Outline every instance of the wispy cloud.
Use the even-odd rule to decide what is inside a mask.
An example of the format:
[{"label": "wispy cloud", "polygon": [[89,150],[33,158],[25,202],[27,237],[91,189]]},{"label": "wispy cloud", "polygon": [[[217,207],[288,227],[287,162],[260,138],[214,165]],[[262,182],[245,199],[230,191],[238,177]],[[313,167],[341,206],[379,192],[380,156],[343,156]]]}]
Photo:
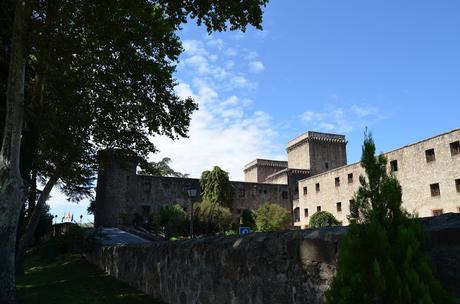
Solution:
[{"label": "wispy cloud", "polygon": [[364,105],[353,105],[347,108],[343,108],[338,106],[328,105],[321,111],[313,111],[309,110],[304,112],[300,115],[300,118],[308,129],[320,131],[342,133],[348,133],[357,128],[362,128],[366,126],[369,126],[375,122],[384,118],[376,107]]},{"label": "wispy cloud", "polygon": [[249,64],[248,64],[251,71],[257,73],[263,71],[265,69],[264,64],[260,61],[251,61],[253,62],[249,62]]}]

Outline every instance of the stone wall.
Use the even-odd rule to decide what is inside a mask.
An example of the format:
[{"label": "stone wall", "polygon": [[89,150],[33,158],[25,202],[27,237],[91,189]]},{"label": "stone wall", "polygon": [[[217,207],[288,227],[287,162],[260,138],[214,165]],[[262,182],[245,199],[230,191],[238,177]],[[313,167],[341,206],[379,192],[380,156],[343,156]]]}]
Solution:
[{"label": "stone wall", "polygon": [[[442,210],[442,212],[460,212],[460,192],[456,186],[456,180],[460,178],[460,154],[455,154],[451,152],[450,144],[460,140],[460,129],[449,132],[418,142],[384,154],[388,159],[388,171],[391,171],[390,161],[397,161],[397,171],[391,172],[396,176],[402,187],[402,195],[403,207],[421,217],[433,216],[433,210]],[[295,224],[304,228],[309,223],[309,217],[314,214],[319,206],[322,210],[330,212],[339,220],[345,224],[349,223],[346,217],[349,212],[349,202],[359,187],[359,175],[365,175],[364,170],[359,163],[354,163],[307,178],[299,181],[299,197],[300,221]],[[440,192],[438,196],[432,196],[429,184],[438,184]],[[427,162],[426,150],[434,149],[435,159]],[[353,181],[349,183],[348,174],[353,174]],[[320,185],[320,190],[316,192],[316,184]],[[306,208],[308,211],[308,217],[304,216]],[[337,209],[337,202],[341,207]],[[335,182],[338,177],[338,184]]]},{"label": "stone wall", "polygon": [[[160,241],[148,246],[121,246],[105,247],[86,257],[115,278],[126,282],[130,285],[170,304],[213,304],[245,304],[324,303],[324,291],[327,290],[335,272],[335,266],[341,238],[346,231],[345,227],[328,228],[268,233],[257,233],[242,237],[215,237],[183,241]],[[432,260],[435,273],[446,288],[460,300],[460,225],[460,214],[447,214],[443,216],[422,220],[427,237],[427,251]]]}]

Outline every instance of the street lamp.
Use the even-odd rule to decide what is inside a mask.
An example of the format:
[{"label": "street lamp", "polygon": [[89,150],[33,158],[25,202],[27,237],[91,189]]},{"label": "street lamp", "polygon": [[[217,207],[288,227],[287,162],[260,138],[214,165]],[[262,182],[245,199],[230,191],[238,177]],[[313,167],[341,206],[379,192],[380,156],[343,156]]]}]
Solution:
[{"label": "street lamp", "polygon": [[190,210],[191,214],[190,212],[190,238],[193,238],[193,228],[194,212],[193,208],[194,198],[195,198],[197,194],[197,190],[191,188],[187,190],[187,192],[190,202],[191,207]]}]

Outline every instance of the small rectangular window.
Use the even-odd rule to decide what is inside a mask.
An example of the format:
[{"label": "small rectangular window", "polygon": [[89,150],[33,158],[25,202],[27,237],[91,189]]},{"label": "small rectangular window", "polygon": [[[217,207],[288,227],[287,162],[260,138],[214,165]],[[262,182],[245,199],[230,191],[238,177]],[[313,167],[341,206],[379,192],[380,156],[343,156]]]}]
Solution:
[{"label": "small rectangular window", "polygon": [[432,210],[433,217],[434,216],[439,216],[443,214],[443,209],[436,209]]},{"label": "small rectangular window", "polygon": [[329,169],[329,163],[327,162],[325,162],[325,169]]},{"label": "small rectangular window", "polygon": [[349,173],[347,177],[348,177],[348,181],[349,185],[351,183],[353,183],[353,173]]},{"label": "small rectangular window", "polygon": [[336,177],[335,180],[335,187],[339,187],[340,185],[340,177]]},{"label": "small rectangular window", "polygon": [[337,202],[336,205],[337,212],[342,212],[342,206],[341,202]]},{"label": "small rectangular window", "polygon": [[316,186],[316,192],[319,192],[320,190],[320,183],[316,183],[315,188]]},{"label": "small rectangular window", "polygon": [[456,179],[455,182],[456,187],[456,191],[460,193],[460,179]]},{"label": "small rectangular window", "polygon": [[317,212],[321,211],[321,206],[317,206]]},{"label": "small rectangular window", "polygon": [[430,162],[435,161],[435,153],[434,149],[429,149],[425,151],[426,159],[427,162]]},{"label": "small rectangular window", "polygon": [[460,141],[458,141],[450,143],[450,148],[452,157],[453,155],[457,155],[460,154]]},{"label": "small rectangular window", "polygon": [[244,198],[245,196],[245,189],[244,188],[240,188],[239,191],[239,196],[240,198]]},{"label": "small rectangular window", "polygon": [[309,216],[308,209],[309,208],[305,208],[304,211],[304,216],[307,217]]},{"label": "small rectangular window", "polygon": [[434,183],[436,184],[430,184],[431,196],[439,196],[440,194],[440,190],[439,183]]},{"label": "small rectangular window", "polygon": [[398,171],[398,164],[397,160],[394,160],[390,161],[390,168],[391,172],[395,172]]},{"label": "small rectangular window", "polygon": [[282,191],[282,199],[288,199],[288,192],[286,191]]},{"label": "small rectangular window", "polygon": [[306,195],[307,195],[308,191],[307,190],[307,186],[304,186],[303,189],[303,194]]}]

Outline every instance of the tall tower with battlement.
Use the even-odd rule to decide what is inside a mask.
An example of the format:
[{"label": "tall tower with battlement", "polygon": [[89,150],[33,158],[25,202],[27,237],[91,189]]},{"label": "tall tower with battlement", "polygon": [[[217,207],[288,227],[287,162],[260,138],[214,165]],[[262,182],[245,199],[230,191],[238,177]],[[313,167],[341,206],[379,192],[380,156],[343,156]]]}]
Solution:
[{"label": "tall tower with battlement", "polygon": [[332,134],[309,131],[288,142],[287,150],[288,156],[288,167],[290,168],[310,170],[310,175],[315,175],[347,164],[346,149],[347,142],[344,135]]}]

